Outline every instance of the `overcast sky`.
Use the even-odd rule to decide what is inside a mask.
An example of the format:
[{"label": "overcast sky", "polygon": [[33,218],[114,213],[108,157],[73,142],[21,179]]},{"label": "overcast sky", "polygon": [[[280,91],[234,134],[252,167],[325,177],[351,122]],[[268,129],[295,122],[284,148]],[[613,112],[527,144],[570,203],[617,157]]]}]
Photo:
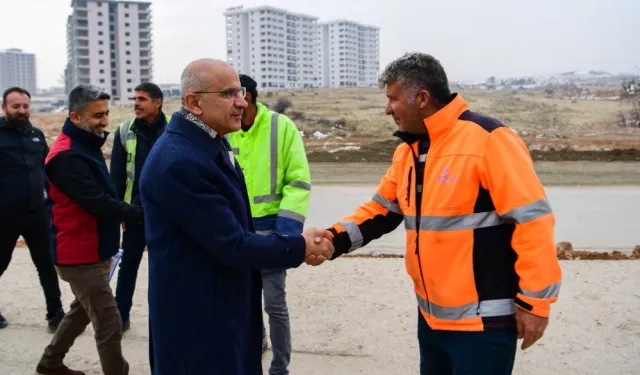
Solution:
[{"label": "overcast sky", "polygon": [[[381,27],[381,67],[406,51],[418,51],[432,54],[442,62],[451,80],[477,80],[492,76],[548,75],[573,70],[607,70],[613,72],[640,72],[634,65],[640,66],[640,0],[404,0],[384,1],[344,0],[153,0],[154,80],[158,83],[177,83],[183,67],[189,62],[200,57],[226,58],[225,20],[222,14],[227,7],[269,5],[316,16],[322,21],[344,18]],[[66,63],[66,20],[71,11],[70,0],[0,0],[2,31],[0,35],[0,49],[19,48],[36,54],[38,86],[42,88],[58,85]]]}]

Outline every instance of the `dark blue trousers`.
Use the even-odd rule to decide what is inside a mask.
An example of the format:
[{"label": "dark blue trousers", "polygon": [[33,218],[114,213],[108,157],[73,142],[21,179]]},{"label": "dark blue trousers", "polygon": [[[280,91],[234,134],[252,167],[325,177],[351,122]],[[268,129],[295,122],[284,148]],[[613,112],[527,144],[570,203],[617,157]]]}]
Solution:
[{"label": "dark blue trousers", "polygon": [[443,331],[433,330],[429,327],[421,313],[418,312],[418,337],[420,352],[420,375],[512,375],[517,343],[517,332],[515,328],[510,330],[497,330],[480,332]]},{"label": "dark blue trousers", "polygon": [[141,261],[146,243],[144,226],[131,224],[127,224],[126,229],[123,233],[123,240],[122,242],[123,254],[119,268],[116,289],[115,299],[123,322],[128,322],[130,318],[130,314],[139,266]]}]

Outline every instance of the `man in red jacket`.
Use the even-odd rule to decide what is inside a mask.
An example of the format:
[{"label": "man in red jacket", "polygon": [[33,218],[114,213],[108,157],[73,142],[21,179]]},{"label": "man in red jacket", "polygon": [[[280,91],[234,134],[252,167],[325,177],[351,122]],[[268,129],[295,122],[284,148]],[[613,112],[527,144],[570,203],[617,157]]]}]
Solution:
[{"label": "man in red jacket", "polygon": [[109,133],[105,131],[108,121],[110,95],[95,87],[82,85],[73,89],[69,96],[69,116],[45,161],[52,208],[52,220],[51,238],[55,264],[59,277],[69,283],[75,298],[38,364],[36,372],[42,375],[82,375],[84,372],[69,370],[62,361],[78,335],[82,333],[88,324],[92,323],[103,372],[106,375],[128,375],[129,366],[121,351],[122,323],[109,282],[109,270],[112,256],[118,251],[120,238],[120,222],[143,222],[142,207],[127,204],[119,200],[116,189],[111,181],[101,149]]}]

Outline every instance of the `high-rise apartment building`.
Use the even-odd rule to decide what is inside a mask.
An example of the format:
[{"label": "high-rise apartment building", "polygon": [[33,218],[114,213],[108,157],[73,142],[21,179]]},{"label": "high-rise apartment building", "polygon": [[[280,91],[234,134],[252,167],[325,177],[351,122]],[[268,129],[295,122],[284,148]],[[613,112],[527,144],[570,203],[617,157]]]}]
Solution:
[{"label": "high-rise apartment building", "polygon": [[376,86],[380,69],[379,56],[379,27],[364,25],[352,21],[344,20],[337,20],[319,24],[318,65],[318,76],[322,87],[361,87]]},{"label": "high-rise apartment building", "polygon": [[36,66],[35,55],[30,53],[26,53],[19,49],[12,48],[0,52],[0,94],[8,88],[16,86],[25,89],[35,96],[37,87],[36,82]]},{"label": "high-rise apartment building", "polygon": [[340,20],[319,24],[318,18],[310,15],[300,14],[269,6],[264,6],[245,9],[240,6],[227,9],[224,13],[226,20],[227,48],[227,61],[237,70],[253,77],[263,89],[370,86],[376,86],[379,70],[379,28],[345,20]]},{"label": "high-rise apartment building", "polygon": [[260,87],[267,89],[298,88],[317,87],[317,17],[295,13],[269,6],[263,6],[245,9],[241,7],[228,8],[224,14],[226,18],[227,48],[227,60],[238,71],[252,76],[258,83]]},{"label": "high-rise apartment building", "polygon": [[78,84],[91,84],[102,88],[112,95],[112,99],[124,101],[132,97],[134,88],[141,83],[152,81],[151,3],[142,1],[88,0],[72,0],[72,12],[67,21],[67,40],[68,60],[65,76],[67,93]]}]

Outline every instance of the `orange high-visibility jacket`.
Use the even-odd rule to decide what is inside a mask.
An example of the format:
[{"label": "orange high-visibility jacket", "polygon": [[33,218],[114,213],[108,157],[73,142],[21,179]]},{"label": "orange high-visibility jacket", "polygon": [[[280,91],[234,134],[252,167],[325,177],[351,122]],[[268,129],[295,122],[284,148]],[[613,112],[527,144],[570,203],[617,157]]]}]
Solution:
[{"label": "orange high-visibility jacket", "polygon": [[[557,300],[561,279],[561,270],[557,259],[554,238],[555,219],[543,188],[535,172],[532,160],[524,142],[511,130],[492,118],[469,111],[467,102],[457,93],[449,104],[424,121],[429,136],[417,137],[402,133],[395,133],[405,142],[397,147],[390,167],[382,179],[373,198],[330,228],[334,235],[335,257],[359,248],[393,230],[403,221],[406,229],[406,269],[413,282],[420,310],[432,330],[480,331],[514,326],[515,308],[519,307],[541,317],[549,317],[551,303]],[[423,181],[416,181],[416,168],[424,161]]]}]

